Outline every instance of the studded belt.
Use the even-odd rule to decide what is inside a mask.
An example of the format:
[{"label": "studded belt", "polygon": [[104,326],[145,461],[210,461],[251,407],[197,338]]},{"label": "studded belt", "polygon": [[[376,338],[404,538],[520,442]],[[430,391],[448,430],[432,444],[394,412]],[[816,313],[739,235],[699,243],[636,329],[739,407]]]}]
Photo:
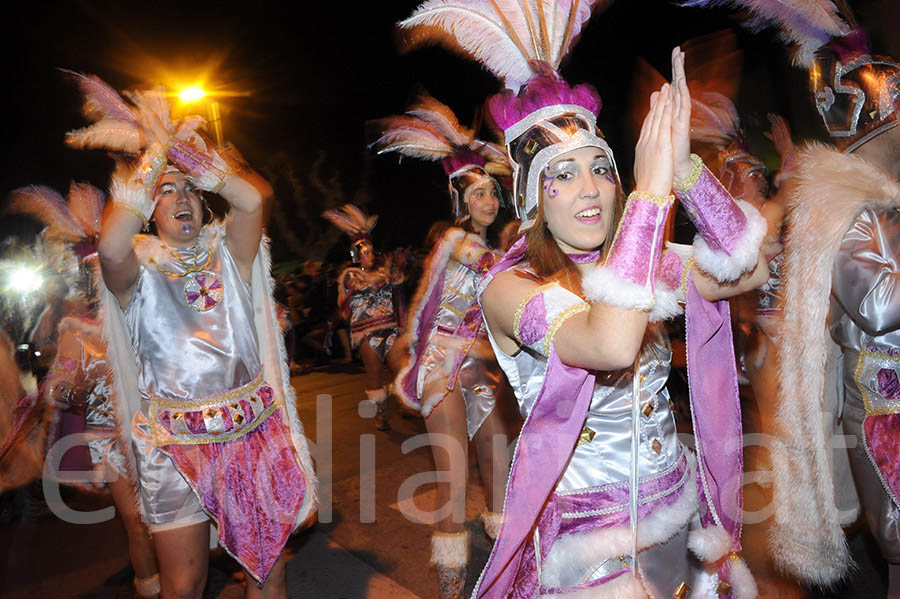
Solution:
[{"label": "studded belt", "polygon": [[155,444],[161,446],[176,444],[200,444],[219,443],[242,437],[263,423],[279,406],[273,388],[264,382],[261,368],[254,379],[240,387],[199,400],[175,400],[150,396],[149,401],[149,420]]}]

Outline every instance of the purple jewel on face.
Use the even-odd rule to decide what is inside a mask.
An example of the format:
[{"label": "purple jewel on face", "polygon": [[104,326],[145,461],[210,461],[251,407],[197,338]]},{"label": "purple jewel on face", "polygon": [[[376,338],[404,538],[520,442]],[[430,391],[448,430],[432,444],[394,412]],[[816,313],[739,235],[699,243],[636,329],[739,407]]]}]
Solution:
[{"label": "purple jewel on face", "polygon": [[192,230],[192,226],[190,223],[186,223],[182,225],[182,230],[184,234],[190,234]]}]

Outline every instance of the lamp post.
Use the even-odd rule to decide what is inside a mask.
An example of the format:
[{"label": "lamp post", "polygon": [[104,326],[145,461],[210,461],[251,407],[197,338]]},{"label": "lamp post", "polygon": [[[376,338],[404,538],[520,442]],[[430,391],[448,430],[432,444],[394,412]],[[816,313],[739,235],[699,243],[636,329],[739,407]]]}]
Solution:
[{"label": "lamp post", "polygon": [[208,122],[211,128],[216,141],[217,146],[221,149],[224,145],[224,140],[220,108],[218,102],[200,86],[190,86],[177,93],[183,104],[188,104],[200,101],[204,98],[210,97],[207,104],[208,116]]}]

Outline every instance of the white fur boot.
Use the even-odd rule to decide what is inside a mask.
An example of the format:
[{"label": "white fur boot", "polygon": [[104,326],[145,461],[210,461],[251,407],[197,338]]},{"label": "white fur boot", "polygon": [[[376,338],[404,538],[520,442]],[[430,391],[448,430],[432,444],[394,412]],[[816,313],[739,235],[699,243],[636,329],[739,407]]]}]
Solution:
[{"label": "white fur boot", "polygon": [[496,540],[500,530],[503,516],[502,512],[495,512],[483,511],[480,516],[485,531],[488,537],[492,540]]},{"label": "white fur boot", "polygon": [[375,420],[377,429],[383,431],[391,430],[387,420],[386,405],[387,393],[383,387],[375,389],[367,389],[365,392],[367,397],[367,401],[375,407]]},{"label": "white fur boot", "polygon": [[136,575],[133,581],[136,596],[141,599],[155,599],[159,597],[161,592],[161,585],[159,575],[158,573],[146,578],[138,578]]},{"label": "white fur boot", "polygon": [[466,579],[469,556],[469,532],[447,533],[434,531],[432,535],[432,552],[431,563],[436,566],[439,579],[440,599],[462,599]]}]

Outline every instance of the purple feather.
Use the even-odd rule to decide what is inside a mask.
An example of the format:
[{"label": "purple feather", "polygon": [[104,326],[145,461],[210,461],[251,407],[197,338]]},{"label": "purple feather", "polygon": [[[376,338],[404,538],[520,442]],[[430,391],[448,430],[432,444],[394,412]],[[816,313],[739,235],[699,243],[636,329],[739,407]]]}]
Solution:
[{"label": "purple feather", "polygon": [[80,224],[73,216],[62,196],[54,190],[45,186],[30,185],[13,191],[8,210],[11,212],[29,215],[38,220],[47,226],[49,236],[60,238],[70,241],[77,241],[86,235]]},{"label": "purple feather", "polygon": [[95,75],[87,75],[64,69],[59,69],[64,73],[70,75],[79,86],[85,97],[84,111],[87,117],[94,122],[103,118],[111,118],[137,124],[137,117],[131,108],[114,89]]},{"label": "purple feather", "polygon": [[473,165],[483,167],[486,163],[485,157],[469,149],[460,149],[442,161],[442,165],[445,171],[448,175],[464,167]]}]

